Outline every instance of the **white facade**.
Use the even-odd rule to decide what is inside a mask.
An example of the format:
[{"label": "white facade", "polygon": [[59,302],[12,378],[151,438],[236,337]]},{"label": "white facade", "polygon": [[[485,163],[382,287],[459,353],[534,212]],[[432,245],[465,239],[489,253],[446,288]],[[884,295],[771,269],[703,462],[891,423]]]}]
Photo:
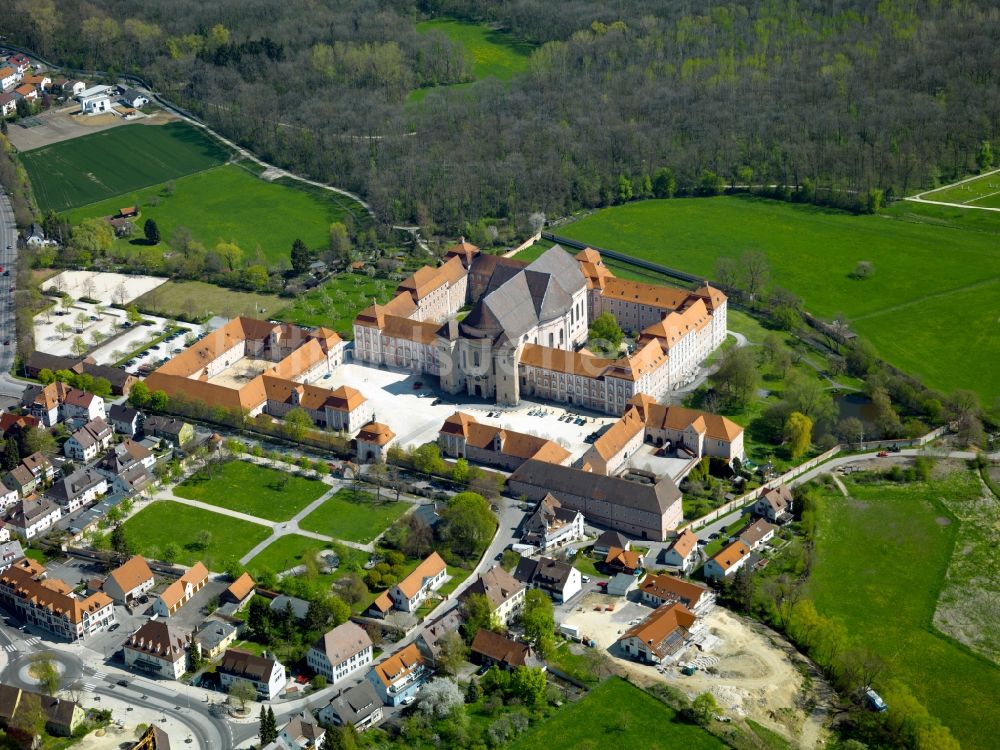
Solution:
[{"label": "white facade", "polygon": [[327,654],[314,646],[309,649],[306,656],[307,665],[317,674],[324,676],[331,684],[341,680],[357,670],[372,664],[373,647],[369,644],[363,650],[340,661],[336,664],[332,664]]}]

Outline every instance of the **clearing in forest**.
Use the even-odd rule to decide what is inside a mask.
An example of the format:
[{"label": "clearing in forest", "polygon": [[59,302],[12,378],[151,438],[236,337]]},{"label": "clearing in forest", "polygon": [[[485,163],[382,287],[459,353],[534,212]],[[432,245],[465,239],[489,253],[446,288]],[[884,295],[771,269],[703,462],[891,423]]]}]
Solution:
[{"label": "clearing in forest", "polygon": [[1000,169],[975,177],[967,178],[946,186],[914,195],[914,199],[938,203],[959,205],[971,208],[989,208],[1000,209]]}]

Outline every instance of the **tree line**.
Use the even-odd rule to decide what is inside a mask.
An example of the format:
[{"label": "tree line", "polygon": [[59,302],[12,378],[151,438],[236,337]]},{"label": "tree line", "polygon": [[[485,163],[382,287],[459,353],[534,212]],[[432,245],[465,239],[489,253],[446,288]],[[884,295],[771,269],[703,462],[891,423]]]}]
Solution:
[{"label": "tree line", "polygon": [[[114,0],[57,4],[52,0],[20,0],[0,7],[0,23],[14,39],[68,65],[141,73],[165,94],[232,138],[283,166],[364,194],[385,223],[409,223],[452,232],[484,218],[525,227],[532,212],[551,216],[653,196],[714,193],[725,188],[752,189],[778,197],[875,211],[883,201],[992,164],[1000,110],[996,76],[1000,11],[980,0],[892,2],[803,0],[794,4],[755,1],[688,3],[511,0],[500,4],[484,0],[350,1],[320,5],[302,0],[274,4],[228,0],[208,4],[187,0],[149,0],[140,4]],[[417,33],[415,21],[445,15],[503,27],[536,46],[528,71],[506,83],[491,79],[460,90],[443,86],[470,80],[471,55],[440,31]],[[420,104],[406,102],[414,87],[438,85]]]}]

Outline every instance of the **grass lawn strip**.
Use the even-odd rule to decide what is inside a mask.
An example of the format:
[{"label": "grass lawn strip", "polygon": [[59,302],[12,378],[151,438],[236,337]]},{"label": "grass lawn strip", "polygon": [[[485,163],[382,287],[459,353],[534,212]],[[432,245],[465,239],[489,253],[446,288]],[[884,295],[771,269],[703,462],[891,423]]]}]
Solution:
[{"label": "grass lawn strip", "polygon": [[375,496],[366,492],[349,489],[341,489],[310,514],[299,522],[300,528],[340,539],[362,543],[369,543],[406,512],[411,504],[404,502],[386,501],[383,495],[383,502],[377,502]]},{"label": "grass lawn strip", "polygon": [[272,521],[287,521],[328,490],[328,486],[316,480],[308,479],[289,473],[239,460],[232,460],[216,467],[210,476],[204,468],[176,486],[172,492],[179,497],[196,500]]},{"label": "grass lawn strip", "polygon": [[809,585],[819,613],[843,623],[854,646],[870,646],[889,663],[881,682],[894,678],[904,683],[929,710],[950,728],[964,749],[973,750],[996,747],[993,727],[1000,726],[1000,704],[982,698],[1000,694],[1000,668],[933,628],[932,620],[957,539],[966,544],[963,526],[950,514],[941,497],[967,502],[979,496],[982,487],[971,472],[956,472],[944,479],[912,484],[860,484],[844,479],[851,496],[847,498],[831,489],[819,516],[816,557]]},{"label": "grass lawn strip", "polygon": [[[325,249],[329,243],[329,227],[332,222],[342,221],[349,212],[364,211],[358,205],[345,208],[345,199],[332,193],[324,194],[264,180],[231,163],[175,179],[173,193],[168,195],[160,179],[157,184],[126,192],[117,190],[112,199],[90,204],[66,213],[74,225],[83,219],[115,214],[122,205],[138,205],[142,211],[135,227],[140,234],[145,220],[151,218],[156,221],[164,240],[168,240],[180,226],[186,227],[194,238],[210,250],[221,242],[233,242],[243,250],[243,260],[252,261],[258,250],[270,265],[289,258],[292,244],[299,237],[312,249]],[[130,244],[130,240],[120,239],[117,250],[124,254],[162,253],[164,248]]]},{"label": "grass lawn strip", "polygon": [[684,748],[688,750],[709,750],[726,747],[722,742],[700,727],[680,722],[672,709],[640,689],[618,678],[611,678],[594,688],[581,700],[558,710],[552,717],[534,727],[509,745],[512,750],[578,750],[583,747],[650,748]]},{"label": "grass lawn strip", "polygon": [[269,570],[275,573],[280,573],[301,564],[303,556],[307,551],[318,551],[324,549],[327,545],[322,541],[295,534],[289,534],[277,538],[247,563],[246,568],[252,573]]},{"label": "grass lawn strip", "polygon": [[135,300],[136,307],[144,313],[169,318],[201,319],[216,315],[228,318],[243,316],[254,317],[271,317],[272,313],[286,306],[287,301],[276,295],[237,291],[198,281],[178,281],[170,280]]},{"label": "grass lawn strip", "polygon": [[[941,356],[940,309],[917,304],[931,293],[942,295],[942,305],[961,310],[963,291],[976,291],[975,311],[1000,309],[1000,285],[976,286],[1000,278],[1000,254],[996,235],[1000,230],[1000,221],[981,219],[960,220],[945,212],[920,213],[907,203],[904,214],[890,211],[878,216],[855,216],[841,212],[747,197],[642,201],[599,211],[560,229],[560,234],[709,277],[713,275],[717,257],[737,257],[748,248],[759,249],[769,257],[774,283],[804,297],[807,308],[824,318],[843,313],[849,320],[888,312],[906,303],[907,326],[895,317],[871,317],[856,326],[861,334],[873,338],[883,357],[925,379],[928,385],[949,390],[958,387],[972,388],[989,398],[1000,390],[1000,372],[988,364],[1000,360],[1000,336],[987,336],[996,326],[995,315],[983,332],[988,341],[967,341],[973,327],[962,326],[959,335],[952,330],[948,335],[964,347],[964,357]],[[850,277],[860,259],[874,263],[875,274],[862,282]],[[911,354],[907,361],[898,361],[900,351],[887,347],[890,338]]]},{"label": "grass lawn strip", "polygon": [[[239,558],[270,535],[270,529],[261,525],[162,499],[151,504],[127,520],[123,526],[127,538],[139,554],[157,559],[169,542],[179,545],[181,549],[177,562],[188,566],[201,559],[210,570],[221,571],[231,561]],[[197,541],[198,533],[204,530],[211,532],[211,540],[206,548],[201,548]]]},{"label": "grass lawn strip", "polygon": [[229,158],[229,152],[223,145],[200,130],[181,121],[158,126],[135,124],[113,128],[35,149],[20,155],[30,177],[35,195],[43,212],[52,209],[59,211],[93,202],[95,198],[109,198],[204,170],[223,163]]}]

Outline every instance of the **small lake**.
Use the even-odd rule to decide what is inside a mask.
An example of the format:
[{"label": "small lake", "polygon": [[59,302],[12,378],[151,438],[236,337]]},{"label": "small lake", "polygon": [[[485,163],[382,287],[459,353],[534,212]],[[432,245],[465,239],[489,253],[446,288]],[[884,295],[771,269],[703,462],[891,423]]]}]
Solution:
[{"label": "small lake", "polygon": [[868,427],[874,425],[875,409],[869,397],[859,392],[834,395],[834,401],[839,411],[838,420],[854,417],[860,419]]}]

